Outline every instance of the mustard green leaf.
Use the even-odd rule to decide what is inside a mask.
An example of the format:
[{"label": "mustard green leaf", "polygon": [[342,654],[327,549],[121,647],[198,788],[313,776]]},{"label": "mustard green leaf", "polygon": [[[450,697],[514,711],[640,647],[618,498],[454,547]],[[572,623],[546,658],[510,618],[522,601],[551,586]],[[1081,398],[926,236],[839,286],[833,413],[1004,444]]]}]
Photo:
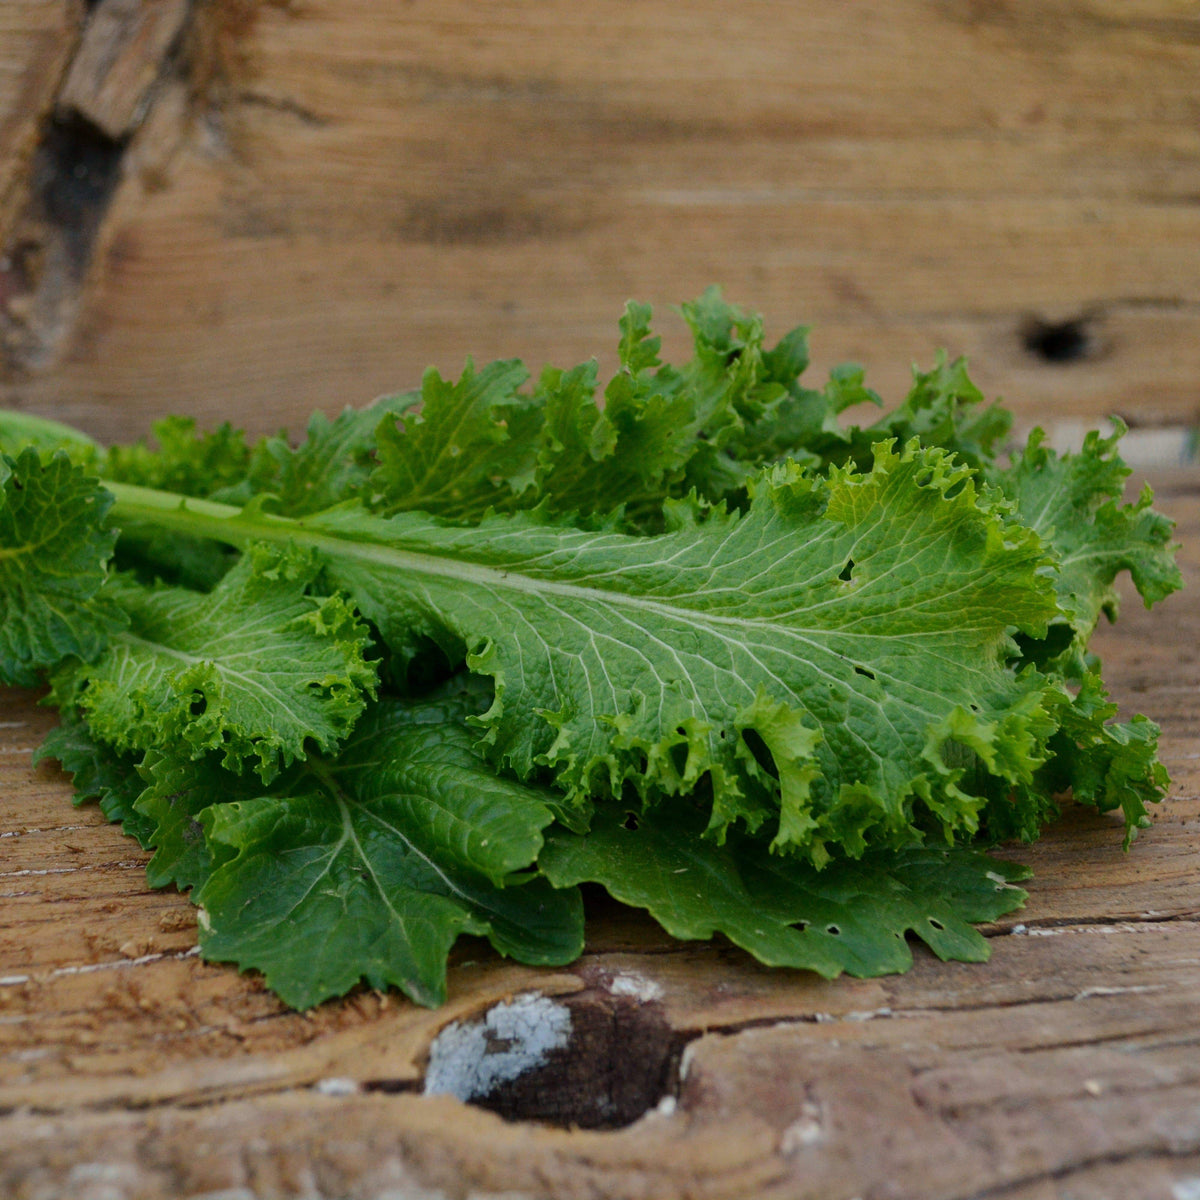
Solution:
[{"label": "mustard green leaf", "polygon": [[146,849],[150,846],[155,826],[135,809],[135,804],[144,787],[136,755],[121,753],[105,745],[92,736],[83,720],[69,707],[60,712],[60,722],[46,737],[34,753],[34,763],[50,759],[57,760],[64,771],[71,774],[75,792],[73,799],[76,805],[96,801],[108,821],[122,825],[123,833],[134,838]]},{"label": "mustard green leaf", "polygon": [[79,705],[94,735],[123,752],[160,748],[195,756],[219,749],[227,766],[236,769],[248,761],[266,779],[313,748],[329,751],[349,732],[375,687],[375,668],[363,658],[369,635],[353,611],[339,597],[319,598],[306,594],[319,568],[313,554],[257,548],[243,557],[210,594],[172,587],[145,588],[126,579],[114,579],[107,590],[129,616],[129,628],[111,637],[107,650],[94,662],[66,666],[55,680],[56,703]]},{"label": "mustard green leaf", "polygon": [[292,516],[301,516],[349,500],[369,497],[371,474],[375,467],[376,433],[381,423],[402,415],[420,401],[420,394],[414,392],[382,397],[363,409],[346,408],[332,421],[321,412],[314,413],[309,421],[305,438],[294,447],[284,435],[265,438],[254,446],[244,478],[211,495],[231,503],[246,503],[256,496],[270,496],[273,508]]},{"label": "mustard green leaf", "polygon": [[800,842],[781,832],[784,844],[821,860],[826,837],[861,853],[866,835],[902,844],[912,840],[919,809],[952,832],[972,832],[982,798],[943,786],[947,776],[930,733],[955,715],[973,727],[1003,779],[1028,779],[1044,757],[1044,740],[1053,730],[1040,705],[1047,681],[1008,669],[1016,629],[1040,637],[1057,610],[1042,543],[977,488],[970,471],[938,451],[884,447],[869,474],[837,470],[826,482],[785,466],[759,481],[745,515],[714,513],[702,523],[651,539],[565,528],[532,517],[494,518],[473,529],[454,528],[413,513],[384,522],[347,507],[311,518],[303,530],[324,557],[328,579],[348,592],[389,644],[403,646],[415,629],[469,655],[469,666],[495,680],[495,704],[481,720],[494,758],[524,777],[547,768],[572,797],[619,794],[629,784],[645,797],[686,792],[707,774],[712,788],[714,833],[741,819],[752,829],[780,816],[779,789],[763,783],[780,764],[750,769],[745,749],[753,706],[786,705],[815,735],[816,773],[786,823],[791,831],[811,822]]},{"label": "mustard green leaf", "polygon": [[1028,870],[968,848],[917,848],[870,854],[860,860],[835,860],[819,870],[794,858],[770,854],[763,845],[733,834],[722,847],[703,837],[704,814],[679,804],[634,814],[612,805],[598,812],[591,829],[584,837],[553,829],[538,862],[542,872],[557,887],[597,882],[621,902],[644,909],[674,938],[704,940],[720,933],[767,965],[807,969],[829,978],[845,972],[860,977],[906,971],[913,959],[904,934],[915,933],[942,959],[985,961],[989,945],[971,924],[991,920],[1020,907],[1027,895],[1013,883],[1028,876]]},{"label": "mustard green leaf", "polygon": [[449,519],[469,520],[520,491],[532,475],[536,451],[532,439],[522,434],[521,415],[532,406],[530,398],[518,390],[529,376],[523,365],[515,360],[494,362],[478,371],[469,359],[458,382],[450,382],[432,368],[426,372],[421,388],[419,410],[383,420],[376,432],[378,464],[369,481],[375,494],[374,506],[385,512],[420,510],[435,512]]},{"label": "mustard green leaf", "polygon": [[61,450],[44,462],[35,446],[28,446],[15,458],[0,454],[0,683],[35,686],[43,669],[54,667],[71,655],[87,660],[95,658],[124,623],[121,613],[102,590],[116,534],[104,522],[113,498]]},{"label": "mustard green leaf", "polygon": [[1078,453],[1058,454],[1044,444],[1044,433],[1037,428],[1009,467],[992,471],[989,478],[1015,503],[1019,517],[1053,547],[1057,565],[1057,589],[1062,618],[1073,635],[1070,651],[1080,656],[1102,613],[1115,620],[1119,602],[1113,583],[1119,573],[1128,571],[1147,608],[1174,592],[1183,584],[1170,539],[1174,523],[1151,507],[1153,496],[1147,487],[1133,503],[1120,503],[1129,470],[1116,450],[1125,426],[1119,424],[1108,438],[1093,430]]},{"label": "mustard green leaf", "polygon": [[206,957],[260,969],[285,1002],[301,1009],[346,991],[364,978],[371,987],[397,986],[419,1003],[433,1006],[445,998],[446,954],[462,932],[486,936],[497,950],[525,962],[545,965],[569,963],[582,950],[582,906],[576,889],[556,889],[530,871],[553,815],[538,791],[499,777],[481,760],[457,714],[440,704],[408,706],[376,705],[335,760],[312,759],[278,778],[267,795],[208,806],[198,816],[208,841],[225,855],[195,896],[203,909],[201,947]]}]

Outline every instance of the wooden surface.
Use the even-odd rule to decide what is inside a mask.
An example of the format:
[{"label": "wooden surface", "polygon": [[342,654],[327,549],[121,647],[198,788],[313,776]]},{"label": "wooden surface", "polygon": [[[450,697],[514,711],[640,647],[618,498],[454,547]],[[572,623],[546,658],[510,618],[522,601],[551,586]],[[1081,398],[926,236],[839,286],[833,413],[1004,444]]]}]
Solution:
[{"label": "wooden surface", "polygon": [[[1129,854],[1121,853],[1119,822],[1075,809],[1037,845],[1007,851],[1035,868],[1028,907],[992,927],[988,965],[942,964],[920,949],[906,977],[823,982],[806,973],[764,970],[726,944],[672,944],[636,913],[596,903],[586,955],[571,969],[546,973],[515,967],[473,942],[458,951],[447,1007],[433,1012],[367,991],[303,1015],[284,1011],[252,978],[194,956],[194,913],[181,895],[146,892],[142,853],[90,808],[71,809],[68,783],[52,768],[32,769],[28,754],[54,720],[28,693],[6,692],[0,704],[0,1196],[17,1200],[265,1199],[422,1200],[444,1197],[792,1198],[1078,1200],[1189,1200],[1200,1187],[1200,652],[1200,480],[1185,473],[1159,478],[1161,507],[1176,517],[1189,590],[1150,614],[1129,600],[1119,625],[1096,639],[1124,711],[1144,711],[1161,723],[1172,794]],[[420,1092],[426,1059],[438,1030],[530,991],[559,998],[576,1022],[575,1053],[512,1102],[512,1110],[586,1119],[588,1098],[616,1096],[624,1081],[644,1077],[643,1117],[619,1129],[575,1129],[516,1119]]]},{"label": "wooden surface", "polygon": [[[940,345],[970,355],[984,389],[1003,395],[1027,420],[1118,413],[1146,425],[1194,422],[1200,400],[1200,9],[1194,0],[797,0],[585,2],[421,0],[184,0],[0,0],[0,402],[78,421],[102,437],[143,435],[152,416],[181,408],[262,431],[413,385],[429,362],[457,372],[466,353],[569,365],[594,355],[612,367],[616,315],[631,296],[667,309],[713,282],[767,315],[771,332],[813,322],[816,372],[853,357],[891,400]],[[663,315],[669,350],[682,348],[682,323]],[[1070,321],[1058,342],[1036,334]]]}]

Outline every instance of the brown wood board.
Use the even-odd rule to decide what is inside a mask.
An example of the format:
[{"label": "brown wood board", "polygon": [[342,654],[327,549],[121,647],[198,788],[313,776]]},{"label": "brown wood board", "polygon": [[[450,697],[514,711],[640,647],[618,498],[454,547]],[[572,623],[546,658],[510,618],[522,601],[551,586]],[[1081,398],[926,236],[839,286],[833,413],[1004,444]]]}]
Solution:
[{"label": "brown wood board", "polygon": [[[380,4],[372,0],[208,0],[191,4],[121,0],[85,7],[0,0],[0,192],[25,193],[0,210],[0,402],[78,421],[99,436],[140,436],[165,409],[239,420],[258,433],[416,384],[428,363],[456,373],[466,354],[570,365],[594,355],[614,366],[615,320],[629,297],[667,309],[717,281],[733,299],[765,312],[773,335],[800,321],[814,324],[814,372],[857,358],[889,401],[903,394],[911,363],[928,364],[938,347],[970,355],[986,391],[1004,396],[1025,421],[1120,414],[1144,424],[1194,422],[1200,398],[1200,11],[1177,0],[798,2],[589,4],[521,0],[503,8],[462,0]],[[683,323],[663,313],[668,352],[684,348]],[[1038,324],[1065,327],[1058,341],[1037,341]]]},{"label": "brown wood board", "polygon": [[[1193,473],[1161,480],[1159,506],[1177,519],[1187,590],[1150,613],[1129,597],[1119,623],[1095,639],[1123,712],[1144,711],[1162,725],[1162,756],[1174,776],[1170,797],[1127,855],[1117,820],[1074,808],[1038,844],[1004,850],[1035,869],[1027,908],[989,928],[989,964],[942,964],[920,949],[907,976],[826,982],[804,973],[763,969],[726,943],[674,944],[637,912],[596,904],[585,957],[566,971],[520,969],[470,941],[455,954],[448,1005],[434,1012],[367,990],[303,1015],[286,1011],[250,976],[194,956],[195,917],[184,896],[146,890],[143,853],[90,807],[71,808],[69,782],[51,767],[31,768],[28,754],[55,719],[26,692],[3,693],[0,722],[0,1195],[18,1200],[217,1196],[395,1200],[399,1197],[859,1197],[925,1200],[1126,1196],[1178,1200],[1200,1188],[1200,872],[1196,871],[1200,815],[1200,491]],[[585,1118],[595,1093],[644,1076],[646,1115],[619,1129],[572,1128],[502,1116],[420,1091],[430,1045],[441,1028],[531,991],[570,1006],[579,1030],[575,1057],[535,1095],[516,1096],[513,1112]]]}]

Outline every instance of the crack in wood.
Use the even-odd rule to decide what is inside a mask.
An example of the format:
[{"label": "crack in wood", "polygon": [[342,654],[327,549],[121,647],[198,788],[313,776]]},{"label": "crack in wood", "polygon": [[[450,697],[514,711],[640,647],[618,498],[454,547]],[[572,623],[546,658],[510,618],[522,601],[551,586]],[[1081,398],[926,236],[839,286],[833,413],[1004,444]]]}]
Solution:
[{"label": "crack in wood", "polygon": [[1165,1146],[1155,1147],[1142,1147],[1125,1151],[1091,1156],[1051,1169],[1030,1173],[982,1189],[958,1194],[951,1200],[998,1200],[1019,1190],[1032,1188],[1044,1183],[1058,1183],[1086,1171],[1138,1162],[1146,1162],[1190,1157],[1200,1151],[1200,1136],[1192,1144],[1178,1147]]}]

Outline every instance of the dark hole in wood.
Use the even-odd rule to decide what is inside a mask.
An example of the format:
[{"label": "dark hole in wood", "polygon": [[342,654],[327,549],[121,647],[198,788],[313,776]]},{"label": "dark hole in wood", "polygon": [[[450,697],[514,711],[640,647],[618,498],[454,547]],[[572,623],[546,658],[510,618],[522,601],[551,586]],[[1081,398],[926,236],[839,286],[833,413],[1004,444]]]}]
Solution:
[{"label": "dark hole in wood", "polygon": [[1094,349],[1095,343],[1085,318],[1077,318],[1058,322],[1050,322],[1034,319],[1027,323],[1022,335],[1023,344],[1026,351],[1045,362],[1056,364],[1066,364],[1087,358]]},{"label": "dark hole in wood", "polygon": [[74,116],[54,118],[46,127],[37,156],[34,177],[44,219],[61,233],[73,268],[81,274],[88,261],[96,233],[119,179],[125,142],[111,139],[86,121]]},{"label": "dark hole in wood", "polygon": [[[615,995],[602,985],[567,997],[541,998],[568,1011],[571,1031],[564,1044],[546,1054],[540,1064],[514,1078],[496,1084],[486,1094],[462,1097],[469,1103],[487,1109],[510,1121],[534,1121],[562,1127],[616,1129],[629,1125],[677,1091],[680,1059],[688,1037],[673,1032],[664,1018],[660,1004],[630,995]],[[493,1046],[487,1036],[479,1039],[480,1054],[504,1053],[509,1046]]]}]

